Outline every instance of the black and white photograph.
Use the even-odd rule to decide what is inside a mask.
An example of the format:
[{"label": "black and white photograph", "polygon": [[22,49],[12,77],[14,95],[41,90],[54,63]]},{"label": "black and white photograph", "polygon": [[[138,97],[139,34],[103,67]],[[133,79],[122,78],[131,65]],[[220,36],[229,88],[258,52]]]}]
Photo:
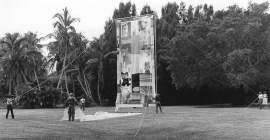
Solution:
[{"label": "black and white photograph", "polygon": [[270,140],[270,107],[268,99],[270,88],[270,1],[265,0],[92,0],[0,0],[0,140]]}]

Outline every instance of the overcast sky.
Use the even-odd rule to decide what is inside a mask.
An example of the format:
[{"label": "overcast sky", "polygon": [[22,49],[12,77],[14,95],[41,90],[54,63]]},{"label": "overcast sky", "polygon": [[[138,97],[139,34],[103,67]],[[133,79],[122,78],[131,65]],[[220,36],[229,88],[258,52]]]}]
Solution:
[{"label": "overcast sky", "polygon": [[[74,25],[78,32],[82,32],[90,41],[94,37],[98,37],[104,30],[105,21],[112,17],[113,12],[118,6],[120,2],[126,2],[129,0],[0,0],[0,17],[1,21],[0,25],[0,37],[3,37],[6,32],[15,32],[24,33],[30,31],[37,33],[41,37],[53,32],[52,24],[54,21],[52,18],[55,13],[62,12],[63,7],[68,7],[70,14],[74,17],[80,18],[81,22],[74,24]],[[249,0],[182,0],[188,5],[192,5],[194,6],[205,3],[213,5],[214,10],[220,9],[224,9],[230,5],[237,4],[241,7],[246,8],[248,4]],[[133,0],[130,2],[135,3],[137,9],[137,13],[139,13],[142,7],[147,4],[160,15],[161,8],[168,2],[177,1],[175,2],[180,3],[180,1],[174,0]],[[267,1],[265,0],[253,0],[253,2],[257,2],[259,3]]]}]

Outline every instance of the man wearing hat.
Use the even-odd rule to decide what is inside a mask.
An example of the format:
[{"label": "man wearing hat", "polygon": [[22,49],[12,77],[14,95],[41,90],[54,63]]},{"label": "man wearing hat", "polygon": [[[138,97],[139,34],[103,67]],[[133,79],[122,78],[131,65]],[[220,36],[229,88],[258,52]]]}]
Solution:
[{"label": "man wearing hat", "polygon": [[6,119],[8,119],[9,111],[11,112],[12,119],[14,119],[13,108],[13,96],[11,95],[10,94],[7,98],[7,108]]},{"label": "man wearing hat", "polygon": [[73,93],[70,93],[68,98],[66,102],[66,106],[68,107],[68,115],[69,121],[74,121],[75,115],[75,106],[77,102],[76,98],[75,98]]}]

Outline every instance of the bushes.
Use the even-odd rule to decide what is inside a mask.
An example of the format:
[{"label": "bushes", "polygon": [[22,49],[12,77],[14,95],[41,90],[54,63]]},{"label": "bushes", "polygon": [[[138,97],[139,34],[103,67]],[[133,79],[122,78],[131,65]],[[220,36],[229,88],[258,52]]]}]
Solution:
[{"label": "bushes", "polygon": [[55,105],[63,102],[62,97],[60,92],[54,88],[49,87],[45,87],[44,89],[43,87],[41,91],[36,90],[38,89],[29,92],[25,94],[21,95],[21,97],[19,100],[19,105],[23,107],[24,108],[52,108],[57,106]]},{"label": "bushes", "polygon": [[62,98],[60,91],[58,91],[58,90],[54,88],[49,87],[44,90],[42,91],[41,92],[39,96],[40,103],[40,107],[47,108],[57,107],[56,106],[56,104],[60,103],[63,101],[61,100]]},{"label": "bushes", "polygon": [[19,105],[23,107],[24,108],[34,108],[38,107],[39,101],[37,94],[34,92],[29,92],[29,93],[22,95],[20,99],[19,100]]}]

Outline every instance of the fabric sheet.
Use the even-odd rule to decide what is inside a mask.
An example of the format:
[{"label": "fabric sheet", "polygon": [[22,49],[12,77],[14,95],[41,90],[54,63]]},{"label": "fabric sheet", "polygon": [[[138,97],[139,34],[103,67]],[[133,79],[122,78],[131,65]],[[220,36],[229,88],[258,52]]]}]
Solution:
[{"label": "fabric sheet", "polygon": [[[140,115],[143,113],[112,113],[100,111],[101,112],[96,112],[95,114],[91,115],[85,115],[82,110],[78,107],[76,107],[75,110],[75,120],[78,120],[82,122],[86,121],[90,121],[101,120],[113,118],[124,117]],[[68,110],[69,109],[65,108],[63,114],[64,112],[64,114],[61,120],[68,120]]]}]

